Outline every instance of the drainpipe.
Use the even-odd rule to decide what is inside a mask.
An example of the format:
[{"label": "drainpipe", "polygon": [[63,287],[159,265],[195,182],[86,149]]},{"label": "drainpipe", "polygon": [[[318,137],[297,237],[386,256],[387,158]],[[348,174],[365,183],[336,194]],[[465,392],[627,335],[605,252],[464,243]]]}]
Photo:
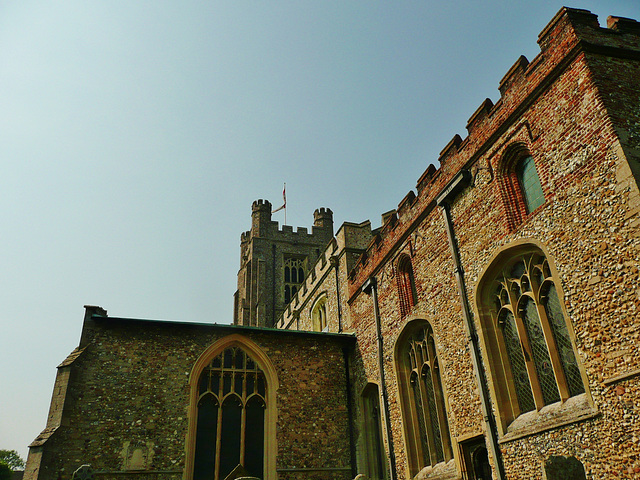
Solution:
[{"label": "drainpipe", "polygon": [[396,465],[389,410],[389,405],[384,370],[383,343],[383,339],[381,331],[381,327],[377,291],[377,282],[376,278],[372,276],[362,285],[362,291],[373,296],[374,314],[376,325],[378,348],[379,371],[381,386],[381,390],[384,412],[386,431],[386,438],[389,450],[389,457],[390,479],[397,480],[396,473]]},{"label": "drainpipe", "polygon": [[345,369],[346,393],[348,421],[349,425],[349,434],[350,456],[351,475],[355,478],[357,475],[357,471],[356,452],[354,438],[354,429],[352,399],[352,395],[351,393],[352,389],[349,364],[349,351],[348,347],[343,347],[342,350]]},{"label": "drainpipe", "polygon": [[467,338],[470,349],[476,381],[479,387],[482,411],[489,442],[488,447],[496,468],[497,480],[506,480],[506,476],[497,435],[496,421],[490,406],[490,398],[487,379],[483,368],[478,336],[473,321],[473,314],[469,306],[463,270],[451,215],[451,203],[459,192],[463,190],[470,183],[471,173],[467,170],[463,170],[456,176],[436,199],[437,204],[442,208],[451,253],[454,264],[454,272],[456,279],[458,292],[462,306],[462,310]]},{"label": "drainpipe", "polygon": [[336,293],[337,303],[338,325],[338,333],[342,332],[342,314],[340,292],[339,273],[338,269],[339,265],[339,259],[335,256],[330,256],[330,264],[335,270]]},{"label": "drainpipe", "polygon": [[276,268],[276,246],[274,243],[272,246],[272,277],[273,275],[272,288],[271,296],[272,308],[271,319],[272,325],[270,326],[275,326],[276,320],[276,275],[277,277]]}]

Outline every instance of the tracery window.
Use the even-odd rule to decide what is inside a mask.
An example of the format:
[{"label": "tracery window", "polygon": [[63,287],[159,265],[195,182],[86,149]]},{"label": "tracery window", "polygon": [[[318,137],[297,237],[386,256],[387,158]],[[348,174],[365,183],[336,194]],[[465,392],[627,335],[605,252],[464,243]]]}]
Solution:
[{"label": "tracery window", "polygon": [[556,285],[557,281],[552,274],[548,260],[539,249],[531,247],[513,256],[506,255],[506,261],[497,260],[499,268],[481,282],[482,292],[480,310],[493,372],[501,417],[506,426],[521,414],[540,409],[545,406],[584,393],[585,389],[571,338]]},{"label": "tracery window", "polygon": [[427,321],[414,321],[406,327],[396,346],[396,359],[398,366],[403,417],[405,426],[406,446],[409,458],[411,476],[416,475],[422,468],[451,460],[453,456],[439,362],[437,355],[432,328]]},{"label": "tracery window", "polygon": [[209,363],[200,374],[198,388],[197,418],[193,480],[222,480],[240,464],[251,476],[263,478],[264,468],[266,385],[265,376],[254,360],[239,347],[233,346],[224,350]]},{"label": "tracery window", "polygon": [[290,257],[284,259],[284,303],[288,304],[298,291],[305,278],[305,260],[301,258]]},{"label": "tracery window", "polygon": [[400,309],[401,317],[404,318],[416,303],[416,296],[414,276],[410,257],[407,255],[402,255],[397,263],[397,281],[399,296]]},{"label": "tracery window", "polygon": [[327,308],[327,297],[324,293],[316,302],[312,310],[312,327],[314,331],[328,331]]}]

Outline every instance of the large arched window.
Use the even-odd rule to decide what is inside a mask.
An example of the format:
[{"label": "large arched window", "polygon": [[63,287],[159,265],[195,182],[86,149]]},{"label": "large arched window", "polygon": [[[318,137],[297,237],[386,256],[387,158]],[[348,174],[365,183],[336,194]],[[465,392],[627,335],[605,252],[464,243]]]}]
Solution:
[{"label": "large arched window", "polygon": [[435,343],[432,329],[428,322],[416,319],[406,326],[396,345],[396,361],[400,390],[406,447],[408,455],[410,475],[415,476],[422,468],[450,460],[453,457],[445,402],[442,385],[440,366],[436,351]]},{"label": "large arched window", "polygon": [[397,262],[397,280],[401,317],[404,318],[416,303],[416,296],[414,276],[410,257],[404,253]]},{"label": "large arched window", "polygon": [[197,362],[191,375],[191,399],[186,472],[186,480],[223,480],[232,472],[240,472],[245,476],[264,478],[275,474],[275,451],[265,439],[275,435],[275,398],[273,390],[277,383],[274,370],[264,355],[253,342],[238,335],[231,335],[211,347]]},{"label": "large arched window", "polygon": [[497,257],[484,275],[479,285],[478,305],[494,383],[494,387],[504,428],[520,415],[569,398],[584,393],[585,389],[557,287],[557,280],[553,275],[548,261],[542,251],[533,245],[529,245],[506,251]]},{"label": "large arched window", "polygon": [[312,309],[312,327],[314,331],[328,331],[327,306],[327,297],[324,293],[315,303]]}]

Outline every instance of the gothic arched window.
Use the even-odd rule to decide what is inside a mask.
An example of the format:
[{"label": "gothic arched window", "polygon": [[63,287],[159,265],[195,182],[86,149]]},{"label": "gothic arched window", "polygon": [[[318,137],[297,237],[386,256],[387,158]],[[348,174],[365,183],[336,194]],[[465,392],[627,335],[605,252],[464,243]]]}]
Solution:
[{"label": "gothic arched window", "polygon": [[402,410],[405,429],[405,438],[411,476],[416,475],[422,468],[451,460],[453,456],[439,362],[437,355],[432,329],[428,322],[417,319],[406,326],[396,345],[396,360],[398,368]]},{"label": "gothic arched window", "polygon": [[255,361],[239,346],[231,346],[222,351],[201,372],[198,383],[197,416],[193,480],[223,480],[239,465],[253,477],[263,478],[264,472],[265,421],[266,395],[267,386],[264,374]]},{"label": "gothic arched window", "polygon": [[416,303],[416,296],[414,276],[410,257],[407,255],[402,255],[397,263],[397,281],[399,296],[400,309],[401,317],[404,318]]},{"label": "gothic arched window", "polygon": [[314,331],[328,331],[327,306],[327,297],[324,293],[315,303],[312,310],[312,327]]},{"label": "gothic arched window", "polygon": [[479,286],[479,309],[492,371],[500,415],[504,428],[520,415],[569,398],[584,393],[585,389],[557,287],[557,280],[553,275],[548,261],[538,248],[530,246],[520,248],[510,255],[508,250],[499,256],[481,280]]}]

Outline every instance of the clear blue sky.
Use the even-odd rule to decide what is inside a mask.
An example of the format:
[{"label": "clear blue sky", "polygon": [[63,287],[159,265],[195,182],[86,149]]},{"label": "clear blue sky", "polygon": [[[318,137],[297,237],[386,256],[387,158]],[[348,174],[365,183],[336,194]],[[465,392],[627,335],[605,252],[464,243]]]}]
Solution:
[{"label": "clear blue sky", "polygon": [[[251,201],[264,197],[279,205],[283,182],[287,182],[289,225],[310,227],[315,207],[331,207],[337,223],[370,219],[378,227],[381,213],[394,208],[456,132],[464,138],[466,121],[487,96],[497,101],[499,80],[522,53],[531,59],[538,53],[537,35],[563,4],[559,1],[442,2],[438,1],[351,2],[339,1],[64,1],[5,0],[0,3],[0,203],[1,227],[0,350],[0,449],[16,449],[26,458],[27,446],[44,427],[57,366],[78,343],[85,304],[101,305],[113,316],[230,323],[239,259],[239,236],[249,228]],[[640,1],[583,1],[569,5],[592,10],[604,26],[607,14],[640,18]]]}]

